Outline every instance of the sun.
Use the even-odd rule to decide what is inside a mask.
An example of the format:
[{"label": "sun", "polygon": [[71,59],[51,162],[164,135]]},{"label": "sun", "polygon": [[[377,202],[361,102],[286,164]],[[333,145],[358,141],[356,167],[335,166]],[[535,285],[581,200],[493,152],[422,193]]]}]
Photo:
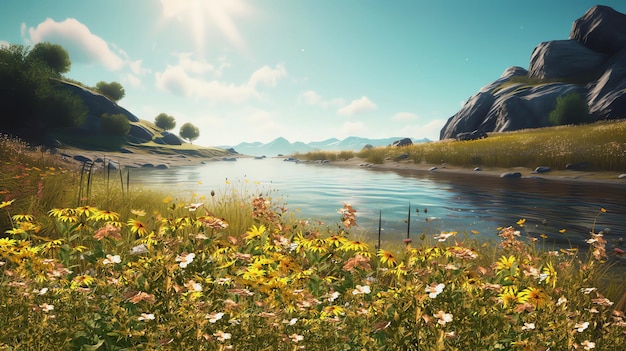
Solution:
[{"label": "sun", "polygon": [[252,11],[251,7],[243,0],[188,0],[184,1],[176,0],[161,0],[163,11],[163,15],[166,20],[177,19],[184,25],[189,27],[190,35],[193,39],[196,49],[201,53],[206,43],[206,34],[216,33],[225,37],[231,45],[240,50],[245,50],[245,43],[236,24],[235,18],[246,15]]}]

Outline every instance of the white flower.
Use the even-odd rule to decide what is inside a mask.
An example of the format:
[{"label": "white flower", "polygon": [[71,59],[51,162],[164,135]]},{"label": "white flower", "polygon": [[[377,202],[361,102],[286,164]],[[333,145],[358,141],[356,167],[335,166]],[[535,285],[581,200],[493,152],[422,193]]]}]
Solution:
[{"label": "white flower", "polygon": [[429,297],[431,298],[435,298],[442,292],[445,287],[445,284],[441,283],[437,284],[436,283],[432,283],[431,285],[426,287],[425,290],[426,293],[429,293]]},{"label": "white flower", "polygon": [[357,285],[355,289],[351,292],[355,295],[360,294],[368,294],[372,291],[371,290],[369,285],[360,286],[362,285]]},{"label": "white flower", "polygon": [[190,212],[195,212],[197,208],[198,208],[204,204],[202,203],[193,203],[188,206],[185,207],[188,208]]},{"label": "white flower", "polygon": [[586,340],[581,343],[585,350],[590,350],[595,348],[595,343],[587,340]]},{"label": "white flower", "polygon": [[574,327],[578,332],[582,332],[588,328],[589,324],[589,322],[585,322],[581,323],[577,323]]},{"label": "white flower", "polygon": [[292,341],[296,343],[303,340],[305,338],[302,335],[296,334],[295,333],[289,336],[289,337]]},{"label": "white flower", "polygon": [[47,293],[48,289],[49,288],[45,287],[40,290],[35,289],[34,288],[33,293],[35,293],[39,295],[43,295]]},{"label": "white flower", "polygon": [[221,331],[219,331],[215,333],[212,335],[216,336],[219,341],[224,341],[230,339],[231,339],[231,335],[232,334]]},{"label": "white flower", "polygon": [[434,236],[435,239],[438,239],[439,242],[443,242],[445,241],[450,237],[455,235],[457,233],[455,232],[449,232],[447,233],[443,232],[438,235]]},{"label": "white flower", "polygon": [[298,320],[298,318],[293,318],[290,320],[285,320],[287,319],[283,320],[284,325],[285,324],[294,325]]},{"label": "white flower", "polygon": [[107,254],[105,259],[103,260],[103,264],[105,265],[115,263],[121,263],[121,259],[119,255],[113,255]]},{"label": "white flower", "polygon": [[334,301],[338,298],[340,294],[338,292],[334,291],[335,292],[331,293],[329,298],[328,299],[329,302],[333,302]]},{"label": "white flower", "polygon": [[583,294],[590,294],[592,292],[596,290],[597,289],[593,287],[591,288],[581,288],[581,292],[583,292]]},{"label": "white flower", "polygon": [[556,306],[559,306],[563,304],[567,303],[567,301],[568,301],[566,297],[562,296],[558,299],[558,300],[556,304]]},{"label": "white flower", "polygon": [[445,326],[446,323],[451,322],[452,322],[453,318],[453,315],[445,312],[441,310],[439,310],[437,314],[433,315],[434,317],[438,318],[438,324]]},{"label": "white flower", "polygon": [[142,313],[138,318],[139,321],[150,320],[154,320],[155,318],[154,314],[150,313]]},{"label": "white flower", "polygon": [[53,310],[55,306],[45,303],[38,306],[45,312],[49,312]]},{"label": "white flower", "polygon": [[184,253],[181,255],[177,255],[176,260],[178,262],[180,262],[180,264],[179,264],[181,268],[186,268],[188,264],[192,262],[195,257],[195,254],[193,253]]},{"label": "white flower", "polygon": [[218,313],[214,312],[212,313],[207,315],[206,318],[210,320],[208,321],[211,323],[215,323],[219,320],[224,316],[224,313],[220,312]]},{"label": "white flower", "polygon": [[522,330],[531,330],[535,329],[535,324],[533,323],[524,323],[524,326],[522,326]]}]

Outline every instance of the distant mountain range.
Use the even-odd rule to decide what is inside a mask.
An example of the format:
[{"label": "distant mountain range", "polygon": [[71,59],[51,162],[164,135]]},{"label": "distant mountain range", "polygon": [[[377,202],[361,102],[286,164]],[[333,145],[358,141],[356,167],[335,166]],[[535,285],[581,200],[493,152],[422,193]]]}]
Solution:
[{"label": "distant mountain range", "polygon": [[[374,139],[355,137],[349,137],[343,140],[333,138],[322,141],[312,142],[306,143],[297,141],[293,143],[282,137],[280,137],[268,143],[254,142],[244,142],[234,146],[218,146],[216,147],[227,149],[233,149],[240,154],[254,156],[265,156],[270,157],[280,155],[290,155],[296,153],[305,153],[315,151],[360,151],[365,145],[371,145],[375,147],[391,145],[394,141],[404,139],[401,137],[395,137],[379,139]],[[410,139],[415,143],[430,142],[431,140],[425,138],[420,140]]]}]

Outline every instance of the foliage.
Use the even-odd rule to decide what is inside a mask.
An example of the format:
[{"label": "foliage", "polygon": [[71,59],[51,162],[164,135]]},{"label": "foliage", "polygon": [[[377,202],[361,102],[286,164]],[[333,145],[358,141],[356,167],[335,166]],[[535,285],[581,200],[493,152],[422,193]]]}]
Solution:
[{"label": "foliage", "polygon": [[96,90],[110,99],[115,102],[121,100],[125,95],[125,91],[122,85],[117,82],[112,82],[108,83],[101,81],[96,84]]},{"label": "foliage", "polygon": [[191,142],[199,137],[199,129],[191,123],[187,122],[181,126],[179,134],[183,139],[187,139],[190,143]]},{"label": "foliage", "polygon": [[127,117],[123,114],[111,114],[105,113],[101,115],[101,128],[102,132],[106,135],[115,136],[125,136],[129,134],[130,128],[130,123]]},{"label": "foliage", "polygon": [[284,207],[269,197],[232,189],[232,195],[216,194],[186,202],[169,197],[157,202],[139,189],[121,193],[111,188],[94,189],[93,205],[51,206],[37,215],[16,206],[26,194],[6,193],[0,209],[13,224],[0,241],[0,324],[0,349],[15,350],[53,349],[74,350],[102,349],[199,350],[355,350],[585,350],[620,350],[626,348],[626,318],[620,300],[625,284],[623,274],[613,287],[607,284],[605,238],[592,229],[588,256],[571,249],[540,251],[534,245],[540,238],[527,237],[523,218],[513,227],[499,229],[500,242],[483,244],[461,238],[457,233],[431,233],[420,243],[408,243],[400,249],[373,249],[369,243],[352,239],[350,231],[357,221],[357,209],[347,204],[340,210],[342,223],[330,228],[291,217]]},{"label": "foliage", "polygon": [[174,129],[176,125],[176,122],[174,117],[166,114],[165,113],[161,113],[155,117],[155,121],[154,122],[156,126],[166,131]]},{"label": "foliage", "polygon": [[[88,111],[78,96],[73,95],[67,90],[60,87],[58,82],[53,78],[58,76],[58,72],[54,71],[43,58],[32,58],[26,47],[19,45],[12,44],[0,47],[0,107],[6,117],[1,127],[6,131],[23,131],[22,135],[30,139],[42,139],[47,130],[54,128],[71,127],[82,124]],[[42,46],[33,54],[43,56],[54,52],[54,48],[49,50]]]},{"label": "foliage", "polygon": [[592,124],[541,128],[501,133],[490,133],[489,138],[464,142],[449,140],[415,144],[401,149],[393,147],[379,147],[361,151],[356,155],[372,163],[383,163],[387,159],[394,159],[401,154],[408,154],[414,163],[447,164],[468,167],[480,166],[505,168],[518,167],[535,168],[540,165],[550,167],[555,170],[564,169],[567,164],[572,163],[586,162],[591,169],[598,170],[622,172],[626,171],[626,120],[598,122]]},{"label": "foliage", "polygon": [[588,106],[586,100],[579,93],[570,93],[566,95],[558,97],[555,109],[550,113],[549,118],[550,122],[554,125],[577,124],[586,123],[590,122],[590,117]]},{"label": "foliage", "polygon": [[310,152],[303,154],[296,154],[293,156],[299,159],[303,159],[313,161],[323,161],[325,160],[330,161],[343,160],[347,160],[354,157],[354,151],[342,151],[338,152],[326,151],[313,151],[315,152]]},{"label": "foliage", "polygon": [[39,60],[50,68],[59,75],[68,72],[71,66],[71,63],[69,55],[65,49],[60,45],[47,42],[41,42],[43,43],[38,43],[33,47],[28,55],[28,60]]}]

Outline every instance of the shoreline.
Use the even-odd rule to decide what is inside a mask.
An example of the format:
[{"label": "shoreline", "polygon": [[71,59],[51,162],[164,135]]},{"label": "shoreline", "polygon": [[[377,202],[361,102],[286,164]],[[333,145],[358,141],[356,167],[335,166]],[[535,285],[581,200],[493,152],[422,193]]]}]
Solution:
[{"label": "shoreline", "polygon": [[[382,164],[369,163],[362,159],[355,157],[348,160],[329,161],[324,164],[339,167],[349,167],[370,169],[376,171],[392,171],[400,173],[414,173],[440,175],[486,177],[500,178],[503,173],[517,172],[521,174],[521,179],[536,179],[595,184],[626,186],[626,178],[618,178],[623,173],[617,172],[582,170],[551,170],[547,172],[538,173],[531,169],[523,167],[506,168],[484,167],[479,171],[466,167],[444,164],[429,164],[425,163],[415,164],[411,160],[403,161],[386,161]],[[223,161],[224,156],[208,157],[180,154],[163,154],[146,152],[136,153],[129,153],[85,150],[69,148],[67,149],[59,149],[57,155],[63,158],[66,162],[80,165],[83,163],[73,158],[77,156],[86,157],[94,161],[99,160],[112,160],[122,168],[158,167],[163,168],[193,166],[197,166],[210,162]],[[253,156],[234,154],[232,158],[253,158]],[[302,163],[321,163],[318,161],[300,161]]]}]

